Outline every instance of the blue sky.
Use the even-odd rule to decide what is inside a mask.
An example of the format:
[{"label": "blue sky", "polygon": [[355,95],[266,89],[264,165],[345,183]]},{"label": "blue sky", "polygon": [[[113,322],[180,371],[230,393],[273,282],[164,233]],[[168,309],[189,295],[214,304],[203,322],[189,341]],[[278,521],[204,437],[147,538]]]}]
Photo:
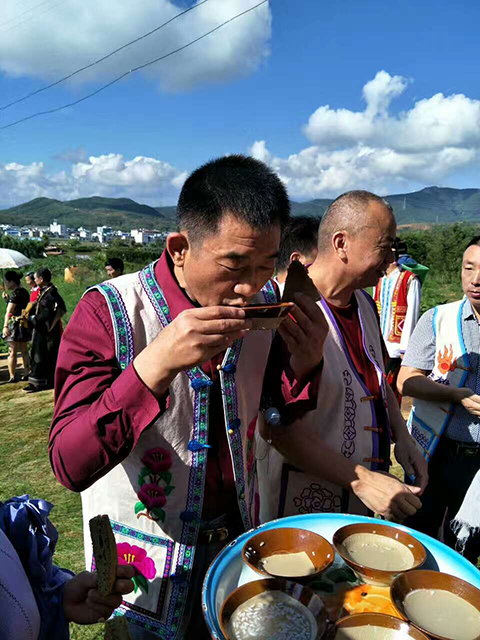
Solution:
[{"label": "blue sky", "polygon": [[[126,196],[151,204],[172,204],[187,173],[211,157],[232,152],[253,153],[277,169],[295,200],[330,197],[348,189],[362,187],[385,193],[409,191],[431,185],[480,188],[480,96],[478,75],[480,3],[473,1],[368,1],[275,0],[242,17],[181,53],[149,69],[148,74],[136,74],[77,106],[0,131],[0,207],[43,196],[65,199],[88,195]],[[0,106],[95,59],[152,28],[193,3],[152,0],[118,3],[112,17],[112,0],[49,2],[36,11],[37,0],[3,0],[7,13],[0,15]],[[160,55],[256,4],[259,0],[210,0],[156,34],[71,81],[0,112],[0,126],[27,115],[75,100],[132,66]]]}]

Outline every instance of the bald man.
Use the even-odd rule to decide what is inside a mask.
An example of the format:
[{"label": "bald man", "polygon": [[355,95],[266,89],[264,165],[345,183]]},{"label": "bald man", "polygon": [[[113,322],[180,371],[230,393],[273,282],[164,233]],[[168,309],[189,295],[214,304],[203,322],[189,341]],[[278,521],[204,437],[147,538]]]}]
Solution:
[{"label": "bald man", "polygon": [[[298,414],[299,402],[295,403],[296,416],[289,415],[289,404],[284,405],[273,389],[270,397],[281,409],[282,425],[269,425],[260,417],[257,458],[260,493],[260,518],[262,522],[283,516],[315,512],[343,512],[362,515],[376,513],[393,520],[402,521],[421,507],[420,496],[427,483],[427,466],[409,434],[392,391],[385,380],[384,359],[386,355],[375,304],[363,288],[376,285],[393,259],[392,247],[396,237],[396,223],[390,205],[380,197],[366,191],[351,191],[337,198],[324,214],[319,229],[318,255],[308,272],[322,297],[318,304],[323,312],[323,358],[317,392],[304,400],[303,415]],[[390,437],[395,444],[395,456],[413,482],[409,487],[388,473],[390,462]],[[289,345],[294,343],[296,327],[291,327],[292,335],[283,337]]]}]

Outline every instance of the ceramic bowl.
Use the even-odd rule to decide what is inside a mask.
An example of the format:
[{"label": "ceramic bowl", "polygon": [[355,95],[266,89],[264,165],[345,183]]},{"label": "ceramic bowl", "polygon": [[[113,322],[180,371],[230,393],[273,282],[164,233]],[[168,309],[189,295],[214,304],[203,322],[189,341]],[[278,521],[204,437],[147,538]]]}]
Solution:
[{"label": "ceramic bowl", "polygon": [[[459,578],[441,572],[424,570],[407,572],[398,576],[393,582],[391,586],[390,593],[393,604],[400,615],[407,621],[408,617],[405,610],[404,603],[406,597],[410,592],[421,589],[434,589],[445,590],[457,595],[472,605],[480,612],[480,590],[474,587],[469,583]],[[411,624],[427,634],[430,638],[434,638],[438,640],[450,640],[444,636],[438,635],[418,624],[410,621]],[[480,640],[480,635],[473,639],[474,640]]]},{"label": "ceramic bowl", "polygon": [[362,533],[379,535],[395,540],[406,546],[412,552],[414,559],[414,564],[408,571],[414,570],[422,566],[426,559],[426,551],[423,545],[419,541],[409,534],[401,530],[391,526],[365,522],[361,523],[344,526],[336,531],[333,537],[333,544],[337,552],[345,562],[359,577],[359,578],[367,583],[382,586],[391,584],[397,575],[404,573],[404,570],[400,571],[393,571],[377,569],[358,563],[351,559],[344,545],[347,538],[353,535]]},{"label": "ceramic bowl", "polygon": [[[408,638],[415,640],[428,640],[427,636],[416,628],[408,623],[408,622],[392,616],[379,613],[360,613],[344,617],[336,622],[332,640],[336,640],[337,632],[343,629],[359,628],[371,626],[375,626],[398,631],[398,636],[399,640],[405,640]],[[346,640],[349,634],[345,634],[345,640]]]},{"label": "ceramic bowl", "polygon": [[[284,578],[305,584],[313,580],[333,563],[335,555],[332,545],[321,536],[311,531],[294,528],[279,528],[260,532],[248,540],[242,551],[243,560],[255,571],[261,575]],[[302,551],[306,553],[315,567],[315,572],[307,576],[303,575],[293,576],[279,576],[268,573],[263,567],[263,561],[268,557],[279,554],[297,553]]]},{"label": "ceramic bowl", "polygon": [[315,619],[317,626],[317,634],[314,640],[319,640],[324,637],[327,625],[327,615],[324,603],[310,588],[304,585],[288,580],[272,578],[258,580],[244,584],[233,591],[225,600],[221,607],[219,620],[221,629],[224,636],[228,640],[233,640],[228,634],[228,625],[231,617],[237,608],[250,599],[264,592],[282,591],[305,606],[312,614]]}]

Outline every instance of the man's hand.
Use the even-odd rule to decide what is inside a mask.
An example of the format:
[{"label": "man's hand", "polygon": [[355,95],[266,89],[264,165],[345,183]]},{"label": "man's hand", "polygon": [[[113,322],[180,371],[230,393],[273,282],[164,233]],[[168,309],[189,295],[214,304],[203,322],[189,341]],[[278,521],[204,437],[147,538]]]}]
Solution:
[{"label": "man's hand", "polygon": [[418,496],[422,494],[428,483],[428,463],[416,447],[412,437],[409,434],[396,443],[394,451],[395,457],[408,476],[416,478],[414,484],[420,489]]},{"label": "man's hand", "polygon": [[359,465],[356,469],[358,480],[351,482],[351,487],[356,496],[373,512],[382,516],[391,521],[402,522],[408,517],[414,515],[421,506],[421,502],[417,496],[422,490],[418,487],[410,487],[404,484],[390,474],[381,472],[373,472]]},{"label": "man's hand", "polygon": [[480,416],[480,395],[474,394],[470,389],[464,388],[459,388],[455,390],[457,397],[456,402],[460,404],[471,414],[476,416]]},{"label": "man's hand", "polygon": [[135,358],[134,364],[136,372],[146,385],[157,395],[163,395],[174,377],[180,372],[204,363],[227,348],[237,339],[242,338],[251,327],[251,320],[245,318],[245,311],[241,307],[218,306],[184,310]]},{"label": "man's hand", "polygon": [[297,380],[301,380],[320,364],[323,358],[323,348],[329,329],[328,324],[322,311],[315,302],[303,294],[297,293],[295,297],[295,306],[290,314],[281,324],[278,331],[284,340],[291,355],[290,364]]},{"label": "man's hand", "polygon": [[130,593],[135,588],[131,579],[135,572],[131,565],[119,565],[117,569],[117,579],[112,593],[105,597],[100,595],[97,590],[98,581],[97,574],[86,571],[77,575],[65,584],[63,598],[63,607],[65,616],[68,621],[83,625],[96,623],[108,619],[112,613],[122,602],[122,595]]}]

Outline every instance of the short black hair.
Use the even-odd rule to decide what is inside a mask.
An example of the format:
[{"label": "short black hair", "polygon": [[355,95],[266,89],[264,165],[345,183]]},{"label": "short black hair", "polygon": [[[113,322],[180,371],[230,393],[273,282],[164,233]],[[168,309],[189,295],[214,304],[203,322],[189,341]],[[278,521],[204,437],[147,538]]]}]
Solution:
[{"label": "short black hair", "polygon": [[20,285],[21,281],[22,275],[13,270],[9,270],[4,273],[4,280],[9,282],[13,282],[18,285]]},{"label": "short black hair", "polygon": [[287,226],[283,230],[278,259],[277,260],[277,270],[282,271],[288,268],[291,254],[296,251],[304,255],[311,253],[317,248],[318,236],[318,230],[320,219],[313,216],[296,216],[291,219]]},{"label": "short black hair", "polygon": [[25,278],[30,277],[28,278],[34,279],[35,273],[34,271],[32,271],[28,272],[25,276]]},{"label": "short black hair", "polygon": [[480,235],[476,235],[478,236],[474,236],[469,242],[465,249],[465,250],[472,246],[480,246]]},{"label": "short black hair", "polygon": [[240,155],[230,155],[210,161],[194,171],[187,179],[181,191],[177,207],[177,217],[178,229],[190,232],[192,238],[201,239],[206,235],[216,233],[223,215],[230,213],[245,221],[253,228],[264,228],[277,224],[282,228],[288,223],[290,214],[290,204],[285,187],[277,174],[262,162],[252,157]]},{"label": "short black hair", "polygon": [[119,258],[114,257],[108,259],[105,264],[105,267],[108,266],[112,267],[115,271],[119,271],[123,272],[124,270],[124,264],[123,260]]},{"label": "short black hair", "polygon": [[47,268],[43,267],[45,268],[39,268],[35,273],[35,275],[42,278],[45,282],[50,283],[51,281],[52,276],[51,271]]}]

